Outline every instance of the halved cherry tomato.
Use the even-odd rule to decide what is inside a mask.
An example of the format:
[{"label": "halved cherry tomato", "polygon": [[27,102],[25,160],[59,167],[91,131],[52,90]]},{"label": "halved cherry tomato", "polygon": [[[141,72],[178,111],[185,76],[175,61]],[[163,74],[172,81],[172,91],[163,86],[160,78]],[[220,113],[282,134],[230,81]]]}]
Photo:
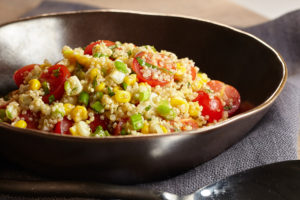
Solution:
[{"label": "halved cherry tomato", "polygon": [[107,130],[109,122],[110,121],[106,118],[102,119],[104,120],[101,119],[99,114],[95,114],[94,117],[94,121],[89,124],[92,131],[93,133],[99,125],[102,126],[103,130]]},{"label": "halved cherry tomato", "polygon": [[187,126],[191,126],[192,128],[192,130],[200,128],[199,127],[199,126],[197,122],[193,119],[189,118],[185,119],[181,119],[181,123],[184,125],[182,129],[183,130],[187,130],[186,127]]},{"label": "halved cherry tomato", "polygon": [[25,128],[34,129],[38,129],[39,120],[40,116],[40,113],[34,113],[29,110],[27,110],[26,114],[20,114],[19,118],[24,118],[24,122],[25,120],[27,124],[27,127]]},{"label": "halved cherry tomato", "polygon": [[70,133],[69,128],[72,127],[73,123],[74,122],[70,120],[65,117],[64,117],[62,121],[60,121],[55,125],[54,129],[54,133],[61,134],[66,134],[70,135]]},{"label": "halved cherry tomato", "polygon": [[104,42],[105,43],[107,47],[115,45],[115,42],[114,42],[107,40],[100,40],[98,41],[90,43],[88,46],[87,45],[84,51],[84,54],[92,55],[92,51],[94,46],[101,43],[102,42]]},{"label": "halved cherry tomato", "polygon": [[240,95],[238,91],[233,87],[222,82],[217,80],[212,80],[206,84],[214,91],[219,93],[220,94],[220,98],[227,104],[224,107],[225,110],[227,110],[229,116],[232,116],[238,109],[240,105],[241,101]]},{"label": "halved cherry tomato", "polygon": [[223,112],[223,108],[221,100],[220,101],[219,97],[215,96],[211,99],[207,93],[203,91],[199,91],[198,94],[198,96],[192,101],[197,102],[203,107],[202,114],[204,116],[209,116],[208,122],[214,122],[214,120],[218,121],[219,120],[222,118]]},{"label": "halved cherry tomato", "polygon": [[18,87],[23,83],[25,78],[28,74],[28,73],[34,69],[34,66],[37,64],[30,64],[32,65],[28,65],[21,68],[16,71],[15,72],[13,76],[13,78],[15,82]]},{"label": "halved cherry tomato", "polygon": [[[144,77],[143,72],[141,71],[144,67],[140,65],[137,59],[137,57],[138,57],[144,60],[148,63],[151,64],[151,58],[150,60],[151,55],[144,52],[141,52],[137,54],[133,60],[132,66],[132,70],[137,74],[137,77],[140,82],[147,82],[150,86],[154,87],[158,85],[163,86],[170,82],[170,80],[173,79],[173,74],[166,72],[167,75],[171,77],[172,78],[169,80],[161,80],[153,79],[153,75],[147,76],[149,77]],[[158,66],[156,67],[163,68],[166,70],[168,70],[171,68],[164,66]]]},{"label": "halved cherry tomato", "polygon": [[49,83],[50,87],[50,89],[49,94],[44,95],[43,98],[42,98],[45,103],[49,103],[49,97],[53,95],[55,99],[56,100],[60,100],[62,97],[64,93],[64,84],[68,77],[69,78],[70,77],[70,73],[67,67],[63,65],[57,64],[48,68],[48,71],[43,73],[42,74],[40,78],[42,83],[43,82],[45,81]]}]

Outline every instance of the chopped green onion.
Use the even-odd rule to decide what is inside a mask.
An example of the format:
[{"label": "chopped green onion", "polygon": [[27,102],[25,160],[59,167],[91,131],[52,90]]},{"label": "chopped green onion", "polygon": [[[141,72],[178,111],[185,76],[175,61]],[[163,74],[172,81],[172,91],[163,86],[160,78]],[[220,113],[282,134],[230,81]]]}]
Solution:
[{"label": "chopped green onion", "polygon": [[48,101],[49,99],[49,104],[50,104],[55,101],[55,97],[56,96],[52,95],[50,97],[49,95]]},{"label": "chopped green onion", "polygon": [[57,69],[53,70],[53,74],[56,78],[57,77],[60,75],[60,67]]},{"label": "chopped green onion", "polygon": [[104,93],[99,91],[97,92],[96,92],[95,96],[96,94],[96,99],[100,101],[101,101],[102,98],[104,94],[102,94]]},{"label": "chopped green onion", "polygon": [[80,93],[78,99],[79,103],[81,103],[85,105],[86,107],[88,105],[89,101],[89,94],[88,93],[83,91],[83,92]]},{"label": "chopped green onion", "polygon": [[122,85],[122,87],[125,91],[127,89],[128,85],[127,83],[123,82]]},{"label": "chopped green onion", "polygon": [[106,55],[98,52],[94,54],[93,57],[97,58],[104,57],[109,57]]},{"label": "chopped green onion", "polygon": [[176,116],[176,114],[173,109],[169,106],[167,102],[162,102],[156,109],[157,113],[161,116],[168,120],[173,120]]},{"label": "chopped green onion", "polygon": [[127,135],[128,134],[124,128],[123,127],[120,133],[122,135]]},{"label": "chopped green onion", "polygon": [[116,95],[115,94],[111,88],[109,87],[107,88],[108,92],[108,95],[112,97],[112,96]]},{"label": "chopped green onion", "polygon": [[164,116],[165,119],[170,120],[174,120],[176,116],[176,114],[174,110],[172,109],[168,115]]},{"label": "chopped green onion", "polygon": [[[45,80],[43,83],[42,81],[42,87],[46,96],[48,94],[50,93],[50,89],[48,84]],[[66,85],[67,80],[65,83]],[[65,87],[66,87],[66,86],[65,85]]]},{"label": "chopped green onion", "polygon": [[102,126],[99,125],[96,129],[94,133],[90,135],[95,136],[101,137],[110,136],[109,132],[107,130],[103,130]]},{"label": "chopped green onion", "polygon": [[148,111],[151,109],[151,105],[150,105],[146,107],[145,110]]},{"label": "chopped green onion", "polygon": [[[64,86],[64,90],[67,92],[71,90],[71,86],[69,81],[65,81]],[[46,87],[48,87],[48,84],[46,82],[43,82],[43,89],[44,87],[44,83],[46,83],[45,86]],[[45,93],[46,95],[46,90]],[[49,90],[48,91],[49,93]]]},{"label": "chopped green onion", "polygon": [[127,52],[129,58],[132,54],[132,51],[130,50]]},{"label": "chopped green onion", "polygon": [[6,109],[6,115],[8,119],[12,120],[13,118],[12,113]]},{"label": "chopped green onion", "polygon": [[108,47],[108,48],[112,50],[116,48],[118,46],[116,45],[112,45]]},{"label": "chopped green onion", "polygon": [[140,115],[142,114],[135,114],[130,117],[131,124],[134,130],[138,130],[142,129],[144,122],[144,120],[142,116]]},{"label": "chopped green onion", "polygon": [[169,105],[165,104],[161,104],[156,108],[156,112],[157,111],[159,115],[164,116],[168,115],[171,111],[172,109]]},{"label": "chopped green onion", "polygon": [[98,113],[102,113],[104,110],[104,106],[98,101],[97,101],[91,105],[92,110],[93,109]]},{"label": "chopped green onion", "polygon": [[115,66],[118,71],[125,73],[125,74],[129,72],[126,64],[119,60],[116,60],[114,63]]},{"label": "chopped green onion", "polygon": [[147,90],[142,91],[139,93],[139,97],[138,98],[140,102],[148,100],[150,96],[151,92],[147,89]]}]

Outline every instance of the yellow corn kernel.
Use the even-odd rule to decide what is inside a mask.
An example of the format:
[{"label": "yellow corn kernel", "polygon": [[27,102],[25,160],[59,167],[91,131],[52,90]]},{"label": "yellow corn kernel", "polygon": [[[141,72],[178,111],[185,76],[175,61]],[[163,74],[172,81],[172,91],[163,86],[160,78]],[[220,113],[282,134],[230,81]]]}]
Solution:
[{"label": "yellow corn kernel", "polygon": [[76,54],[75,57],[79,64],[84,65],[82,66],[88,67],[90,64],[92,60],[91,58],[85,55],[80,54]]},{"label": "yellow corn kernel", "polygon": [[202,73],[197,73],[197,77],[195,81],[192,82],[192,88],[194,91],[198,91],[202,88],[203,84],[207,83],[209,80],[210,82],[210,80],[207,75],[208,74]]},{"label": "yellow corn kernel", "polygon": [[69,59],[73,59],[74,57],[74,52],[70,47],[67,46],[63,47],[62,52],[62,53],[64,57],[65,58]]},{"label": "yellow corn kernel", "polygon": [[189,112],[190,116],[195,117],[199,116],[199,112],[200,113],[202,109],[201,108],[197,102],[189,102]]},{"label": "yellow corn kernel", "polygon": [[146,121],[145,121],[143,126],[141,130],[142,133],[144,134],[148,134],[149,132],[149,123]]},{"label": "yellow corn kernel", "polygon": [[130,92],[128,92],[123,90],[119,90],[115,92],[115,100],[120,103],[126,103],[130,101],[131,100],[131,96]]},{"label": "yellow corn kernel", "polygon": [[113,92],[117,93],[116,92],[123,89],[119,86],[115,86],[113,89]]},{"label": "yellow corn kernel", "polygon": [[162,128],[163,133],[168,133],[168,130],[165,126],[161,125],[160,126],[161,130]]},{"label": "yellow corn kernel", "polygon": [[174,107],[178,107],[182,112],[187,112],[189,109],[189,105],[186,100],[179,98],[171,98],[170,104]]},{"label": "yellow corn kernel", "polygon": [[136,74],[132,74],[128,76],[127,75],[124,79],[124,82],[128,85],[132,85],[137,81],[137,77]]},{"label": "yellow corn kernel", "polygon": [[182,79],[183,75],[186,73],[186,68],[179,63],[177,63],[176,69],[177,69],[175,74],[174,75],[175,79]]},{"label": "yellow corn kernel", "polygon": [[201,90],[202,86],[203,86],[203,82],[200,80],[197,80],[193,81],[191,85],[192,85],[192,89],[195,91],[197,91]]},{"label": "yellow corn kernel", "polygon": [[64,105],[65,115],[69,115],[74,107],[76,107],[74,105],[69,103],[65,103]]},{"label": "yellow corn kernel", "polygon": [[26,121],[22,120],[17,121],[14,125],[15,127],[22,128],[26,128],[27,126],[27,125]]},{"label": "yellow corn kernel", "polygon": [[98,68],[94,68],[90,71],[89,76],[90,80],[94,80],[100,73],[100,70]]},{"label": "yellow corn kernel", "polygon": [[204,83],[206,83],[210,81],[210,80],[207,75],[208,74],[202,73],[197,73],[197,79],[198,79]]},{"label": "yellow corn kernel", "polygon": [[33,79],[29,81],[29,89],[32,90],[39,90],[41,88],[41,84],[39,80],[35,79]]},{"label": "yellow corn kernel", "polygon": [[79,135],[77,134],[77,130],[75,126],[73,126],[69,128],[70,133],[74,136],[75,136]]},{"label": "yellow corn kernel", "polygon": [[75,123],[76,122],[82,121],[87,119],[88,117],[87,109],[83,106],[76,106],[71,112],[71,117]]},{"label": "yellow corn kernel", "polygon": [[69,71],[69,72],[73,72],[75,68],[75,65],[73,64],[68,65],[67,67]]},{"label": "yellow corn kernel", "polygon": [[103,82],[100,83],[100,84],[96,86],[95,90],[98,92],[103,91],[105,87],[105,83]]}]

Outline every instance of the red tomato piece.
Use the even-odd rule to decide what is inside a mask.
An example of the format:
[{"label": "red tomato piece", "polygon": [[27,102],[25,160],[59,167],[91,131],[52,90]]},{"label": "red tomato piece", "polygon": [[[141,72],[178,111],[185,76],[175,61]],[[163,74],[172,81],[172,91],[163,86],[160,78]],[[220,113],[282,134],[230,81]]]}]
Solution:
[{"label": "red tomato piece", "polygon": [[98,41],[90,43],[88,46],[87,45],[84,51],[84,54],[92,55],[92,51],[94,46],[101,43],[102,42],[104,42],[105,43],[107,47],[115,45],[115,42],[114,42],[107,40],[98,40]]},{"label": "red tomato piece", "polygon": [[43,82],[45,81],[49,83],[50,87],[50,89],[49,94],[46,95],[42,98],[45,103],[49,103],[49,97],[53,95],[55,98],[55,100],[60,100],[62,97],[64,93],[64,84],[68,77],[69,78],[70,77],[70,73],[66,66],[58,64],[57,64],[48,68],[48,71],[43,73],[42,74],[40,78],[42,83]]},{"label": "red tomato piece", "polygon": [[207,83],[207,85],[215,92],[219,92],[220,94],[222,90],[225,86],[225,83],[222,82],[217,80],[212,80]]},{"label": "red tomato piece", "polygon": [[29,110],[27,110],[26,114],[20,114],[19,118],[24,118],[24,122],[25,120],[27,124],[27,127],[25,128],[34,129],[38,129],[39,120],[40,116],[40,113],[34,113]]},{"label": "red tomato piece", "polygon": [[16,71],[15,72],[13,76],[13,78],[15,82],[18,87],[23,83],[25,78],[28,74],[28,73],[34,69],[34,66],[37,64],[30,64],[32,65],[28,65],[21,68]]},{"label": "red tomato piece", "polygon": [[196,67],[191,67],[191,70],[192,80],[195,80],[196,76]]},{"label": "red tomato piece", "polygon": [[129,119],[121,119],[118,123],[116,127],[115,127],[113,131],[113,135],[121,135],[121,132],[124,125]]},{"label": "red tomato piece", "polygon": [[103,130],[107,130],[109,122],[110,121],[106,118],[102,119],[104,120],[101,119],[99,114],[95,114],[94,117],[94,121],[89,124],[92,131],[93,133],[99,125],[102,126]]},{"label": "red tomato piece", "polygon": [[54,133],[61,134],[65,134],[69,135],[71,134],[69,130],[69,128],[73,126],[73,121],[70,120],[65,117],[64,117],[62,121],[60,121],[55,125],[54,129]]},{"label": "red tomato piece", "polygon": [[[148,53],[146,56],[145,53],[146,52],[139,52],[135,57],[132,64],[132,69],[137,75],[137,79],[138,77],[139,82],[147,82],[150,86],[154,87],[158,85],[163,86],[169,83],[171,81],[169,80],[161,80],[153,79],[152,76],[146,77],[145,78],[142,71],[141,71],[144,67],[140,65],[137,59],[137,57],[144,59],[146,62],[151,64],[151,62]],[[165,68],[165,66],[159,66],[160,68],[164,68],[168,70],[169,70],[169,66],[168,68]],[[171,79],[173,79],[173,75],[169,74],[167,75],[171,76]],[[146,57],[147,58],[142,58],[145,55]]]},{"label": "red tomato piece", "polygon": [[214,120],[218,121],[219,120],[222,118],[223,112],[223,108],[221,100],[220,101],[219,97],[215,96],[211,99],[207,93],[203,91],[199,91],[198,94],[198,96],[192,101],[197,102],[203,107],[202,114],[204,116],[209,116],[208,121],[209,123],[214,122]]},{"label": "red tomato piece", "polygon": [[192,128],[192,130],[200,128],[199,127],[199,126],[197,122],[193,119],[189,118],[185,119],[181,119],[181,124],[182,122],[184,126],[183,126],[182,130],[187,130],[186,127],[187,126],[191,126]]},{"label": "red tomato piece", "polygon": [[227,111],[229,116],[232,116],[238,109],[240,105],[241,101],[240,95],[239,93],[233,86],[229,85],[217,80],[211,80],[211,81],[207,83],[210,88],[215,92],[216,92],[220,93],[220,97],[225,103],[224,109]]}]

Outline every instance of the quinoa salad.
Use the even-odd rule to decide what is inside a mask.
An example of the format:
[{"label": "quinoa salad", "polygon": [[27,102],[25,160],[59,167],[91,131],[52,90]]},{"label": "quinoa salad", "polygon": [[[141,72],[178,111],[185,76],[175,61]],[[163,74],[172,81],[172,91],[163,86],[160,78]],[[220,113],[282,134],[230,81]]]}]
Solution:
[{"label": "quinoa salad", "polygon": [[56,64],[52,64],[45,60],[43,64],[33,64],[22,67],[14,73],[13,78],[19,88],[0,99],[0,121],[16,127],[42,130],[58,134],[89,137],[104,137],[122,135],[165,134],[193,130],[222,121],[233,115],[238,111],[241,100],[239,92],[232,86],[217,80],[212,80],[196,66],[194,62],[188,58],[178,58],[174,53],[163,50],[159,51],[149,45],[139,46],[129,43],[114,42],[107,40],[99,40],[89,44],[85,47],[72,49],[68,45],[62,48],[63,59]]}]

